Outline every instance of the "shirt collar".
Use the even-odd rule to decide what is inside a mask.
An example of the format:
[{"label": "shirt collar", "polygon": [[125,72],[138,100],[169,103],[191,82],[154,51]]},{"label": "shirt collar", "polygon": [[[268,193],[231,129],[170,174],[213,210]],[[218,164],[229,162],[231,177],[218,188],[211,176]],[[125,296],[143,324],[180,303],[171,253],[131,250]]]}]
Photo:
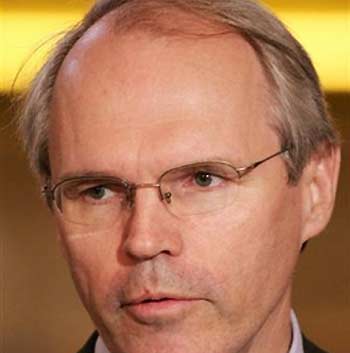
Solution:
[{"label": "shirt collar", "polygon": [[106,346],[105,345],[101,337],[102,336],[99,336],[96,343],[95,349],[95,353],[110,353]]},{"label": "shirt collar", "polygon": [[302,336],[299,324],[296,316],[294,311],[292,311],[291,314],[292,334],[292,344],[290,348],[289,353],[304,353],[303,345]]},{"label": "shirt collar", "polygon": [[[292,343],[290,348],[289,353],[304,353],[303,347],[302,338],[300,327],[294,311],[291,312],[292,335]],[[95,349],[95,353],[110,353],[100,336],[99,336],[97,340]]]}]

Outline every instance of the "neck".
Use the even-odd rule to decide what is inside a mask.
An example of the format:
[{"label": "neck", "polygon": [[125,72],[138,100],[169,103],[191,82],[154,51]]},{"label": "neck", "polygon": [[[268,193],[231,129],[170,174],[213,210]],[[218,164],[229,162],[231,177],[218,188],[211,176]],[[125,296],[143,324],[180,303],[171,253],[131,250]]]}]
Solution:
[{"label": "neck", "polygon": [[291,314],[291,288],[288,288],[286,292],[276,306],[272,310],[258,332],[248,344],[242,353],[288,353],[292,342],[292,328],[290,316]]}]

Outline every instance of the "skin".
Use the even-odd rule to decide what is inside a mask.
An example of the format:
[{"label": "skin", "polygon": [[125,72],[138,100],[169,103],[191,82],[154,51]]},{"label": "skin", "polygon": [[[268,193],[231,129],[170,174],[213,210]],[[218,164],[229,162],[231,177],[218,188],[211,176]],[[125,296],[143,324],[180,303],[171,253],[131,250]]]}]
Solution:
[{"label": "skin", "polygon": [[[329,218],[334,200],[339,152],[311,159],[297,187],[288,185],[285,164],[279,156],[262,165],[245,177],[235,201],[228,208],[206,215],[179,217],[172,215],[160,200],[157,189],[142,189],[137,191],[135,206],[111,227],[93,233],[65,221],[54,211],[60,241],[81,298],[111,353],[282,353],[287,352],[291,338],[290,319],[292,278],[302,243],[322,230]],[[215,159],[228,161],[239,168],[279,151],[279,142],[271,123],[268,83],[253,49],[239,35],[229,34],[204,39],[156,36],[136,31],[121,35],[112,32],[113,20],[107,16],[88,31],[70,52],[59,73],[55,86],[49,136],[49,147],[53,184],[70,175],[83,175],[88,172],[121,177],[136,182],[154,182],[167,169],[193,162]],[[161,292],[173,293],[193,299],[186,308],[168,315],[160,315],[138,321],[121,305],[126,299],[143,294]]]}]

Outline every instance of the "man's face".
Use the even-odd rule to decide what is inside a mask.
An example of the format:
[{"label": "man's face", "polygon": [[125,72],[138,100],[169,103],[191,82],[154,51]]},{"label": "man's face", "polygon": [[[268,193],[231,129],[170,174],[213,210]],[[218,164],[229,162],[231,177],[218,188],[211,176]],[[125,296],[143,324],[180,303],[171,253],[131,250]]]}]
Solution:
[{"label": "man's face", "polygon": [[[288,187],[286,169],[281,157],[277,157],[256,168],[240,182],[238,195],[227,208],[212,213],[188,216],[174,216],[160,199],[157,189],[141,189],[137,191],[134,208],[126,208],[122,217],[111,226],[92,230],[67,222],[55,211],[61,241],[81,298],[111,351],[126,353],[220,353],[247,352],[264,340],[258,338],[279,327],[282,321],[288,322],[291,278],[301,243],[302,215],[300,187]],[[240,168],[280,150],[278,139],[272,125],[271,101],[267,92],[268,83],[253,50],[244,40],[232,34],[206,38],[165,38],[135,32],[121,36],[109,32],[106,22],[93,27],[73,49],[64,63],[55,86],[49,142],[53,184],[70,175],[98,174],[118,177],[138,183],[155,183],[160,175],[168,169],[198,161],[225,160]],[[182,299],[132,305],[124,305],[144,296],[157,296]]]}]

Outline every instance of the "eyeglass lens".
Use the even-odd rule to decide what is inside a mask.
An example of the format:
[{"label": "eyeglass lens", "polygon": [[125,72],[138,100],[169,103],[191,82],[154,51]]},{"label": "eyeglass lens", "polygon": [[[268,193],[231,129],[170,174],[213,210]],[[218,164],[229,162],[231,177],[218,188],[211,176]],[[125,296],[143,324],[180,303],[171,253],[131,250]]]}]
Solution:
[{"label": "eyeglass lens", "polygon": [[[229,165],[222,163],[214,162],[186,166],[173,169],[163,174],[159,181],[161,193],[165,201],[164,205],[175,215],[192,215],[210,212],[226,207],[235,197],[238,176],[235,170]],[[117,221],[128,208],[130,190],[122,183],[117,180],[97,178],[95,179],[80,179],[67,181],[58,186],[54,195],[57,208],[61,211],[62,217],[68,221],[78,224],[90,226],[107,227]]]}]

